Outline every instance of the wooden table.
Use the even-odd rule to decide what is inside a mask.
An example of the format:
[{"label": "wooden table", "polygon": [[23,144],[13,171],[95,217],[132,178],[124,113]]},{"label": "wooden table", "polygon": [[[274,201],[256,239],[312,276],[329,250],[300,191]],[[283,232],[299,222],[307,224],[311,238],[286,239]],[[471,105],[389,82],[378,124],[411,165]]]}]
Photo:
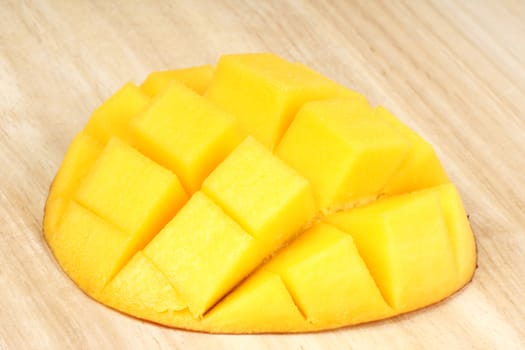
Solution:
[{"label": "wooden table", "polygon": [[[307,349],[383,348],[400,349],[525,349],[525,4],[522,0],[450,1],[319,1],[176,1],[33,1],[3,0],[0,9],[0,349]],[[165,328],[119,314],[89,299],[62,273],[44,242],[41,231],[43,207],[49,185],[74,134],[83,126],[91,111],[128,79],[139,83],[149,71],[215,62],[219,55],[229,52],[269,51],[306,64],[332,78],[367,95],[372,103],[385,105],[434,144],[449,173],[461,192],[477,239],[480,264],[472,283],[454,296],[437,305],[390,320],[318,334],[236,336],[202,334]]]}]

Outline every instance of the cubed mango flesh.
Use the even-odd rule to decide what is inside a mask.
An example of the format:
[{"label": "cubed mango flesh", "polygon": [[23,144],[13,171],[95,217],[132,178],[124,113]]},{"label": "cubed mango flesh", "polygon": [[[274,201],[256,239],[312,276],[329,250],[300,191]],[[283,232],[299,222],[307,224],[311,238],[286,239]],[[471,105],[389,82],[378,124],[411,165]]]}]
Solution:
[{"label": "cubed mango flesh", "polygon": [[48,240],[52,240],[51,233],[56,232],[61,218],[69,200],[73,198],[80,183],[100,154],[102,150],[102,144],[97,140],[85,132],[80,132],[73,140],[68,149],[61,166],[50,188],[45,210],[46,214],[44,220],[44,231]]},{"label": "cubed mango flesh", "polygon": [[375,116],[374,112],[367,102],[342,99],[330,99],[321,101],[305,103],[285,134],[276,151],[277,155],[309,180],[314,190],[318,205],[322,208],[336,207],[346,204],[375,198],[398,169],[412,146],[409,139],[385,121]]},{"label": "cubed mango flesh", "polygon": [[449,181],[447,176],[432,146],[420,136],[404,124],[383,107],[380,106],[375,109],[375,113],[384,120],[390,123],[412,143],[412,147],[399,168],[396,172],[387,182],[380,192],[390,195],[400,194],[438,185],[446,183]]},{"label": "cubed mango flesh", "polygon": [[160,323],[167,324],[175,322],[187,328],[202,330],[202,322],[192,317],[185,302],[171,284],[163,272],[152,262],[148,259],[142,251],[138,251],[128,263],[106,286],[100,294],[99,300],[105,304],[120,311],[132,314],[143,319],[148,319]]},{"label": "cubed mango flesh", "polygon": [[252,135],[264,145],[271,149],[275,147],[300,108],[307,101],[343,96],[352,99],[363,100],[362,95],[345,88],[302,65],[289,62],[275,55],[269,54],[250,54],[226,55],[221,57],[211,82],[205,95],[220,107],[236,116],[245,135]]},{"label": "cubed mango flesh", "polygon": [[74,201],[70,200],[63,214],[62,219],[54,237],[52,249],[59,262],[68,275],[85,291],[91,295],[96,296],[126,262],[131,257],[128,235],[124,232]]},{"label": "cubed mango flesh", "polygon": [[208,101],[180,83],[174,81],[169,84],[152,102],[149,108],[135,118],[131,123],[131,131],[135,138],[136,147],[147,156],[178,174],[187,192],[192,193],[199,189],[202,182],[207,176],[235,147],[241,140],[236,121],[234,117],[224,112]]},{"label": "cubed mango flesh", "polygon": [[[177,291],[172,287],[164,273],[141,251],[138,251],[110,282],[106,286],[103,291],[103,298],[108,298],[104,301],[112,305],[124,305],[135,308],[135,312],[139,313],[143,315],[160,313],[181,311],[186,309],[187,305]],[[125,307],[123,311],[127,311]]]},{"label": "cubed mango flesh", "polygon": [[129,123],[131,119],[145,109],[150,102],[150,98],[140,90],[137,86],[132,83],[127,83],[99,107],[95,110],[85,127],[85,132],[98,139],[100,142],[105,143],[112,137],[118,137],[125,141],[129,141]]},{"label": "cubed mango flesh", "polygon": [[476,267],[476,248],[473,234],[459,194],[454,185],[450,183],[441,185],[424,190],[431,193],[435,193],[439,196],[442,212],[444,217],[456,262],[457,268],[457,288],[461,287],[471,279]]},{"label": "cubed mango flesh", "polygon": [[282,279],[276,274],[266,269],[262,269],[256,272],[230,294],[216,307],[210,313],[203,321],[216,332],[228,332],[232,329],[238,329],[245,333],[294,331],[300,327],[305,330],[314,329],[301,313],[294,301]]},{"label": "cubed mango flesh", "polygon": [[222,56],[215,70],[211,65],[151,73],[140,87],[128,82],[95,111],[84,129],[74,138],[49,191],[43,223],[45,238],[62,269],[87,294],[106,305],[139,318],[178,328],[224,333],[300,332],[324,330],[382,319],[415,310],[446,298],[471,280],[476,266],[476,250],[474,237],[458,191],[449,180],[432,146],[383,107],[371,107],[363,96],[336,83],[299,63],[289,62],[272,54],[242,54]]},{"label": "cubed mango flesh", "polygon": [[213,199],[249,233],[270,250],[275,250],[295,234],[315,213],[315,205],[310,185],[303,177],[272,154],[260,144],[249,136],[216,168],[204,182],[202,187],[203,191]]},{"label": "cubed mango flesh", "polygon": [[[358,252],[350,235],[330,225],[324,223],[320,223],[313,226],[294,241],[277,256],[269,262],[266,268],[280,275],[300,309],[309,322],[313,324],[329,324],[333,327],[352,324],[383,318],[394,313],[383,298],[375,282]],[[319,303],[319,299],[323,299],[324,303]]]},{"label": "cubed mango flesh", "polygon": [[197,317],[201,316],[216,302],[241,280],[259,261],[253,261],[253,255],[249,254],[254,239],[247,233],[219,207],[201,192],[196,192],[180,211],[144,249],[145,255],[161,269],[188,305],[191,312]]},{"label": "cubed mango flesh", "polygon": [[[406,312],[443,299],[457,286],[458,276],[458,267],[439,192],[435,190],[424,190],[380,200],[371,204],[341,212],[327,218],[328,222],[352,235],[357,247],[388,303],[398,312]],[[449,200],[456,201],[455,197]]]},{"label": "cubed mango flesh", "polygon": [[75,197],[77,201],[103,218],[130,234],[136,237],[138,241],[149,241],[168,221],[187,200],[187,196],[176,175],[157,164],[117,138],[113,138],[108,143],[95,163],[80,184]]}]

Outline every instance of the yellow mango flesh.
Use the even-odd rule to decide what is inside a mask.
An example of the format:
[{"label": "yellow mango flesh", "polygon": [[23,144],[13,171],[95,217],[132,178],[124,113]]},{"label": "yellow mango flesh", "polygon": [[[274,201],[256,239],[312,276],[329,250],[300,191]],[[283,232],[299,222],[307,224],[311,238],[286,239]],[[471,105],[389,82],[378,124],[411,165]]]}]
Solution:
[{"label": "yellow mango flesh", "polygon": [[187,199],[186,195],[176,175],[155,163],[115,137],[107,145],[96,162],[81,183],[76,193],[75,198],[78,202],[131,235],[137,240],[137,244],[147,241],[162,228]]},{"label": "yellow mango flesh", "polygon": [[140,88],[128,82],[95,111],[83,131],[75,137],[51,187],[45,210],[44,236],[62,268],[81,289],[104,304],[128,314],[165,325],[208,332],[243,333],[317,331],[381,319],[427,306],[455,292],[471,279],[476,265],[475,241],[457,189],[451,184],[431,145],[382,107],[371,107],[361,95],[343,87],[298,63],[292,63],[271,54],[223,55],[215,71],[211,65],[150,74]]},{"label": "yellow mango flesh", "polygon": [[196,316],[200,316],[221,297],[244,277],[259,261],[254,261],[248,252],[253,243],[253,238],[248,234],[233,220],[201,192],[197,192],[174,218],[148,245],[144,251],[145,255],[159,267],[187,303],[192,313]]},{"label": "yellow mango flesh", "polygon": [[173,81],[177,81],[185,85],[197,93],[202,95],[206,90],[212,78],[214,71],[213,65],[202,65],[204,66],[199,66],[173,70],[159,71],[150,73],[140,87],[142,91],[150,97],[154,97]]},{"label": "yellow mango flesh", "polygon": [[328,224],[320,223],[305,232],[275,258],[270,261],[266,268],[280,275],[284,281],[308,321],[314,324],[329,324],[333,326],[339,326],[379,319],[394,313],[385,302],[381,294],[354,244],[351,236]]},{"label": "yellow mango flesh", "polygon": [[378,117],[390,123],[412,143],[412,147],[399,168],[396,172],[388,181],[381,192],[390,195],[400,194],[425,188],[443,184],[449,181],[447,176],[432,146],[421,137],[393,116],[389,111],[384,108],[379,106],[374,110]]},{"label": "yellow mango flesh", "polygon": [[92,212],[73,201],[70,201],[64,213],[59,227],[55,235],[52,248],[54,253],[61,265],[71,278],[85,291],[91,295],[96,296],[130,257],[130,249],[127,243],[128,235],[113,225],[102,219]]},{"label": "yellow mango flesh", "polygon": [[175,81],[170,83],[153,101],[148,109],[135,118],[131,124],[131,131],[135,136],[137,148],[155,161],[178,174],[187,192],[192,193],[198,190],[203,180],[233,149],[241,141],[235,119],[183,85]]},{"label": "yellow mango flesh", "polygon": [[232,293],[226,297],[224,301],[212,310],[204,322],[216,332],[229,332],[234,328],[247,333],[262,332],[273,332],[294,331],[298,329],[309,330],[310,324],[306,321],[293,300],[288,290],[279,275],[265,269],[258,271]]},{"label": "yellow mango flesh", "polygon": [[382,119],[376,117],[373,111],[366,102],[340,99],[312,102],[305,104],[299,112],[276,150],[276,154],[302,174],[311,182],[319,207],[325,208],[367,199],[378,195],[389,179],[397,170],[411,148],[410,140]]},{"label": "yellow mango flesh", "polygon": [[202,322],[192,317],[180,295],[172,286],[162,271],[157,268],[145,255],[142,251],[138,251],[124,268],[108,283],[99,296],[99,300],[109,306],[126,313],[132,314],[143,319],[148,319],[163,324],[176,324],[180,327],[202,330]]},{"label": "yellow mango flesh", "polygon": [[141,91],[137,86],[132,83],[127,83],[118,91],[99,107],[92,115],[85,127],[85,132],[101,141],[99,142],[106,143],[112,137],[118,137],[125,141],[129,141],[129,135],[128,124],[131,119],[146,108],[151,99]]},{"label": "yellow mango flesh", "polygon": [[464,209],[458,191],[452,183],[447,183],[443,185],[424,190],[431,193],[437,193],[440,200],[442,210],[456,261],[458,278],[457,281],[457,288],[470,281],[476,267],[476,248],[473,234]]},{"label": "yellow mango flesh", "polygon": [[103,290],[102,297],[105,303],[117,306],[127,306],[121,311],[126,311],[132,309],[134,313],[138,314],[142,317],[153,316],[160,314],[179,311],[186,309],[187,305],[183,300],[175,289],[171,285],[161,270],[158,269],[154,263],[150,261],[142,251],[138,251],[129,262],[111,281]]},{"label": "yellow mango flesh", "polygon": [[292,63],[272,54],[242,54],[238,55],[226,55],[221,57],[212,80],[205,96],[225,110],[236,116],[242,129],[245,133],[253,136],[272,150],[277,144],[296,113],[305,102],[315,100],[341,96],[350,97],[354,99],[364,99],[361,95],[343,87],[302,65]]},{"label": "yellow mango flesh", "polygon": [[[327,221],[352,235],[358,249],[378,284],[388,303],[398,312],[406,312],[443,299],[457,286],[458,268],[452,242],[439,195],[436,191],[425,190],[404,195],[384,199],[365,206],[338,213],[327,218]],[[468,259],[474,259],[472,254]]]},{"label": "yellow mango flesh", "polygon": [[241,145],[234,150],[226,160],[217,167],[203,183],[202,191],[211,197],[249,233],[261,242],[262,246],[268,246],[263,251],[276,249],[300,229],[315,213],[315,204],[309,183],[297,173],[274,156],[266,149],[252,138],[248,137]]},{"label": "yellow mango flesh", "polygon": [[51,233],[56,232],[60,220],[69,200],[74,197],[76,191],[81,181],[98,157],[102,149],[102,145],[95,139],[84,132],[80,132],[72,141],[59,170],[51,187],[45,209],[46,213],[44,223],[44,231],[48,240],[52,240]]}]

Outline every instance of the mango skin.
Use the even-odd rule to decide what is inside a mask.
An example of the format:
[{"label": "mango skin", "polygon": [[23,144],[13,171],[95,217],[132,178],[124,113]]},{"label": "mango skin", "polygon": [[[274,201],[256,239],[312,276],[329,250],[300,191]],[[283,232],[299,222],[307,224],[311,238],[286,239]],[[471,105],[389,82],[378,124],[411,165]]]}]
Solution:
[{"label": "mango skin", "polygon": [[377,320],[416,310],[445,298],[470,282],[476,267],[475,240],[458,191],[449,180],[432,146],[382,107],[371,108],[361,94],[345,88],[298,63],[292,63],[271,54],[241,54],[222,57],[216,69],[211,65],[151,73],[140,87],[128,82],[97,110],[72,143],[50,189],[44,216],[44,236],[65,273],[88,295],[106,305],[133,316],[172,327],[217,333],[308,332],[335,328]]}]

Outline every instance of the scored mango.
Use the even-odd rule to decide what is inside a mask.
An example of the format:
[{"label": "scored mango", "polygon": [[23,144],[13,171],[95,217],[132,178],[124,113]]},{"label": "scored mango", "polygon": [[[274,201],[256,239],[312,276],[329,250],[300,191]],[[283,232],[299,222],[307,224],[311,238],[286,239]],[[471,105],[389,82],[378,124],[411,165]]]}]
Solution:
[{"label": "scored mango", "polygon": [[469,282],[476,268],[476,250],[474,237],[457,189],[450,181],[432,146],[383,107],[372,107],[361,94],[342,86],[303,65],[266,53],[222,56],[215,68],[209,65],[151,73],[139,87],[128,82],[94,112],[84,129],[75,137],[54,180],[47,200],[43,222],[45,238],[62,269],[85,293],[108,306],[134,316],[173,327],[219,333],[298,332],[323,330],[377,320],[416,310],[446,298]]}]

